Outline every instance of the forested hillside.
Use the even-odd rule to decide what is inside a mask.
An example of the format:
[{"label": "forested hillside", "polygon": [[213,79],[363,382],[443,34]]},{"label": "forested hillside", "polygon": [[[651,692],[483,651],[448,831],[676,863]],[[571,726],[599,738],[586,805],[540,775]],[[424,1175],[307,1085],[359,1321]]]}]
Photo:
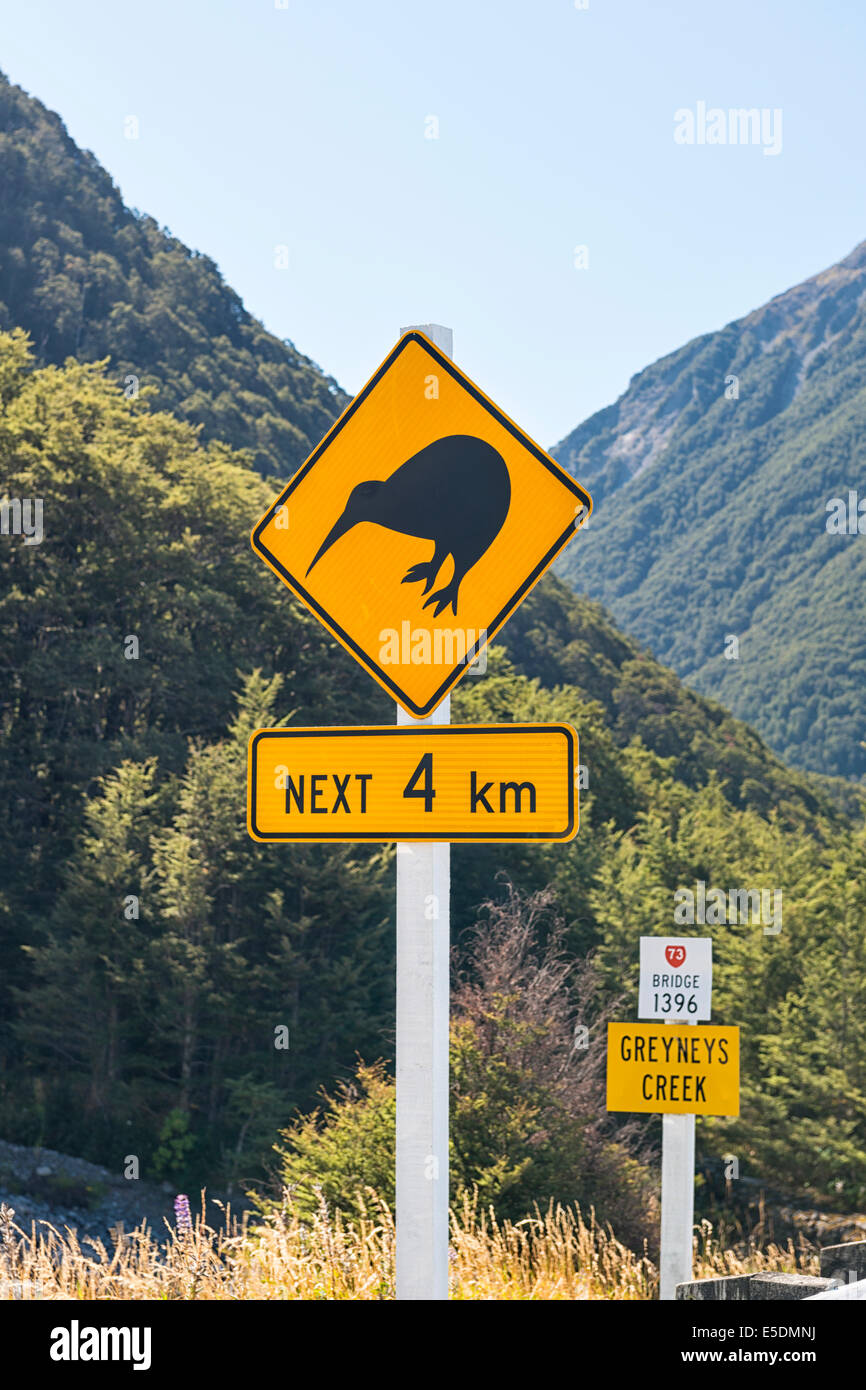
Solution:
[{"label": "forested hillside", "polygon": [[343,391],[290,343],[278,340],[250,315],[207,256],[190,250],[149,217],[126,208],[111,178],[91,153],[75,146],[60,118],[0,74],[0,328],[24,327],[30,333],[38,360],[59,365],[70,355],[86,361],[110,357],[110,376],[128,390],[150,387],[157,405],[203,427],[205,435],[249,450],[259,472],[286,477],[302,462],[348,400]]},{"label": "forested hillside", "polygon": [[[87,363],[34,369],[22,334],[0,338],[0,471],[10,496],[44,498],[44,539],[37,546],[7,535],[0,546],[0,852],[2,856],[0,1122],[7,1140],[48,1145],[119,1167],[132,1152],[147,1175],[195,1184],[260,1175],[277,1130],[356,1063],[393,1056],[393,847],[257,845],[244,824],[246,740],[256,724],[392,721],[393,706],[254,557],[248,533],[273,488],[221,442],[200,443],[191,426],[125,397],[113,379]],[[745,1171],[850,1203],[862,1202],[866,1131],[862,866],[864,841],[819,785],[787,770],[744,725],[690,691],[610,625],[599,609],[549,579],[524,603],[482,676],[467,678],[453,700],[456,720],[572,720],[588,777],[577,840],[568,845],[454,847],[455,940],[486,897],[503,898],[503,870],[524,895],[551,886],[570,958],[596,950],[600,989],[587,1006],[595,1015],[624,991],[622,1017],[632,1016],[639,933],[673,927],[673,892],[694,882],[784,891],[784,925],[772,936],[758,925],[695,927],[716,937],[715,1018],[743,1027],[743,1118],[702,1125],[702,1144],[741,1155]],[[521,1171],[527,1189],[526,1163],[538,1162],[538,1114],[523,1105],[509,1129],[490,1133],[484,1171]],[[289,1027],[289,1048],[274,1048],[278,1026]],[[466,1113],[497,1105],[479,1095]],[[577,1150],[569,1181],[581,1191]]]},{"label": "forested hillside", "polygon": [[811,770],[857,778],[866,775],[866,632],[862,601],[866,580],[866,479],[862,450],[866,414],[866,242],[839,263],[723,329],[695,340],[637,375],[621,399],[580,426],[553,452],[591,490],[596,507],[583,544],[568,551],[560,569],[578,589],[601,599],[621,624],[692,685],[751,722],[786,760]]}]

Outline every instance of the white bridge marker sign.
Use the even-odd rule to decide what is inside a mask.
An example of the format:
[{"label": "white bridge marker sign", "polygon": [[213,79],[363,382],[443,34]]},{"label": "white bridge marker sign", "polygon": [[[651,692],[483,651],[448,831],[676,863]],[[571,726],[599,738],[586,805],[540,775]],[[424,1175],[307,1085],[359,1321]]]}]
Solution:
[{"label": "white bridge marker sign", "polygon": [[655,1020],[682,1019],[686,1021],[709,1021],[711,1014],[712,962],[712,938],[654,937],[641,936],[640,941],[640,976],[638,1018]]}]

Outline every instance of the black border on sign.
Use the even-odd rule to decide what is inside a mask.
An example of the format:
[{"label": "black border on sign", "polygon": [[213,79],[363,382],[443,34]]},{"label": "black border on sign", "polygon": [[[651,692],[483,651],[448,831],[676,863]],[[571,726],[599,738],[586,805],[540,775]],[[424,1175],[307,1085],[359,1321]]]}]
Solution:
[{"label": "black border on sign", "polygon": [[571,522],[485,630],[486,640],[476,642],[423,706],[416,704],[401,688],[344,630],[267,548],[261,540],[262,532],[298,486],[408,344],[413,341],[420,346],[491,415],[551,473],[578,498],[588,515],[592,508],[591,496],[490,401],[433,343],[415,329],[404,334],[373,376],[345,410],[255,527],[251,536],[253,548],[282,577],[292,590],[332,633],[408,712],[421,719],[434,711],[534,585],[578,528],[576,520]]},{"label": "black border on sign", "polygon": [[[560,724],[547,725],[479,726],[468,725],[392,726],[374,726],[261,730],[254,732],[249,741],[248,824],[251,836],[261,842],[421,842],[448,843],[459,842],[482,843],[507,842],[564,842],[574,837],[575,829],[575,732],[571,726]],[[443,836],[441,828],[434,834],[370,832],[366,833],[261,832],[256,823],[257,754],[259,741],[266,738],[367,737],[429,737],[489,734],[499,736],[511,733],[554,733],[565,735],[568,751],[568,824],[566,830],[553,833],[538,830],[475,835],[467,831]]]}]

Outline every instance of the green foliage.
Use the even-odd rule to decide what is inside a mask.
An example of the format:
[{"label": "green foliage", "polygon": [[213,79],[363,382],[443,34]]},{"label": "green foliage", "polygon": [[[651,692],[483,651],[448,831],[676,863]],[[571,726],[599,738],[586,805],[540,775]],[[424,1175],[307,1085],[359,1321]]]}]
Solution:
[{"label": "green foliage", "polygon": [[[802,856],[796,877],[798,890],[786,913],[786,951],[777,950],[772,974],[764,970],[766,1018],[749,1039],[750,1146],[789,1184],[801,1182],[808,1166],[808,1185],[815,1192],[831,1192],[842,1207],[861,1210],[866,1202],[866,939],[863,929],[866,894],[862,876],[866,838],[862,833],[842,836],[817,864]],[[796,1151],[789,1143],[792,1127],[796,1136]],[[759,1089],[751,1079],[756,1074],[764,1079]]]},{"label": "green foliage", "polygon": [[[866,391],[862,367],[866,344],[866,246],[861,245],[845,261],[720,331],[695,340],[637,375],[619,401],[581,425],[555,450],[560,461],[590,488],[597,508],[588,527],[562,561],[561,571],[579,588],[601,599],[618,620],[695,688],[751,722],[786,761],[824,773],[860,779],[866,777],[866,630],[862,621],[866,544],[864,536],[827,534],[827,503],[853,490],[866,497],[866,480],[857,462],[866,421]],[[728,635],[739,638],[739,659],[724,656]],[[726,380],[738,378],[739,399],[726,398]]]},{"label": "green foliage", "polygon": [[[724,707],[685,688],[675,675],[613,626],[602,608],[550,578],[529,595],[504,630],[502,640],[516,670],[550,688],[560,684],[598,703],[595,727],[601,721],[615,755],[601,749],[604,759],[597,782],[603,816],[621,825],[630,824],[636,804],[626,796],[628,780],[618,768],[617,751],[635,740],[660,758],[669,759],[674,776],[691,788],[705,786],[713,772],[719,776],[725,797],[735,808],[752,809],[765,816],[774,808],[788,825],[815,830],[821,817],[832,814],[837,804],[853,815],[861,813],[863,801],[855,789],[836,782],[831,784],[788,768],[750,727],[737,720]],[[587,738],[587,762],[596,765],[596,750]]]},{"label": "green foliage", "polygon": [[[329,1205],[356,1214],[369,1187],[394,1206],[394,1132],[396,1113],[395,1085],[388,1077],[382,1060],[370,1065],[359,1063],[352,1080],[339,1083],[334,1094],[325,1094],[319,1108],[301,1117],[281,1133],[283,1144],[276,1147],[280,1160],[280,1180],[301,1215],[311,1217],[324,1199]],[[266,1212],[277,1204],[263,1196],[259,1203]]]},{"label": "green foliage", "polygon": [[[518,1219],[553,1200],[595,1207],[600,1220],[612,1222],[620,1237],[637,1245],[651,1236],[652,1182],[645,1167],[643,1146],[637,1129],[613,1125],[604,1115],[603,1041],[607,1014],[597,995],[597,980],[591,966],[577,964],[564,952],[561,925],[549,919],[550,894],[523,898],[511,891],[502,903],[489,902],[471,934],[466,963],[453,991],[450,1060],[450,1173],[452,1202],[476,1197],[484,1207],[493,1206],[500,1218]],[[369,1189],[394,1204],[395,1089],[381,1061],[370,1067],[360,1063],[354,1079],[282,1133],[279,1179],[298,1211],[309,1218],[323,1202],[357,1215]],[[578,1051],[573,1044],[577,1017],[589,1024],[590,1047]],[[273,1198],[259,1198],[264,1211],[279,1205]]]},{"label": "green foliage", "polygon": [[[255,846],[245,833],[246,743],[261,724],[336,722],[347,707],[364,723],[388,717],[390,706],[257,562],[249,546],[250,523],[265,507],[271,488],[221,444],[201,445],[191,427],[123,397],[92,364],[29,371],[23,339],[0,335],[0,461],[10,496],[45,498],[45,538],[37,547],[7,536],[0,547],[0,843],[3,849],[0,1114],[21,1140],[43,1141],[120,1167],[124,1153],[153,1154],[165,1115],[176,1106],[188,1114],[204,1181],[215,1161],[252,1172],[268,1144],[229,1085],[243,1075],[275,1088],[271,1131],[352,1058],[357,1047],[374,1048],[393,1007],[387,894],[388,854],[376,849]],[[272,1047],[275,1024],[290,1026],[294,1043],[286,1054]],[[255,1157],[243,1149],[252,1126],[262,1145]],[[129,633],[139,637],[139,659],[124,657]],[[138,898],[138,915],[125,915],[131,898]]]},{"label": "green foliage", "polygon": [[27,328],[42,362],[60,364],[70,355],[86,361],[110,358],[112,381],[133,390],[132,377],[152,393],[156,405],[203,428],[205,436],[248,450],[258,471],[287,478],[312,450],[349,398],[289,342],[279,341],[248,313],[209,257],[188,249],[151,218],[127,209],[110,177],[90,153],[76,148],[58,117],[0,75],[0,185],[6,194],[0,203],[0,329]]},{"label": "green foliage", "polygon": [[672,780],[657,789],[655,804],[630,831],[615,836],[591,896],[601,940],[598,965],[610,989],[625,987],[624,1017],[633,1017],[637,1002],[637,936],[672,928],[671,907],[675,890],[702,881],[727,890],[734,886],[779,889],[782,893],[781,929],[731,922],[674,928],[678,933],[713,937],[713,1021],[741,1027],[741,1117],[699,1120],[699,1143],[707,1154],[737,1153],[741,1175],[851,1209],[861,1207],[866,1196],[862,1175],[866,1164],[866,1095],[864,1091],[864,1003],[866,963],[863,947],[863,894],[860,882],[865,837],[836,828],[829,844],[786,832],[775,815],[765,820],[750,811],[732,814],[716,782],[687,798]]},{"label": "green foliage", "polygon": [[186,1174],[186,1167],[189,1156],[195,1145],[195,1138],[189,1131],[189,1112],[176,1107],[169,1111],[162,1124],[159,1135],[159,1143],[152,1156],[151,1165],[155,1178],[173,1178],[182,1182]]}]

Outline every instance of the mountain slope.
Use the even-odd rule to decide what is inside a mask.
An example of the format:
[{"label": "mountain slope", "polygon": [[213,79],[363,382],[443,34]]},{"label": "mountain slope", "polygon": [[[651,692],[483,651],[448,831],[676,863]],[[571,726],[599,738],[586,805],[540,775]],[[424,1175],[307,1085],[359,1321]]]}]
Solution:
[{"label": "mountain slope", "polygon": [[848,503],[849,489],[866,499],[866,481],[861,442],[866,424],[866,242],[843,261],[720,331],[697,339],[637,375],[621,399],[580,426],[553,451],[560,461],[589,487],[597,507],[581,545],[573,547],[560,567],[571,583],[601,600],[621,623],[691,684],[751,722],[785,759],[816,771],[858,777],[866,773],[866,626],[861,605],[866,579],[866,536],[828,532],[828,505],[834,497]]},{"label": "mountain slope", "polygon": [[288,478],[323,435],[349,398],[291,343],[279,341],[249,314],[208,257],[190,250],[147,217],[127,209],[110,177],[91,153],[77,148],[59,117],[0,75],[0,330],[20,326],[31,334],[40,361],[58,364],[71,355],[86,361],[111,356],[111,376],[121,384],[130,374],[156,390],[155,405],[204,428],[205,435],[251,450],[258,471]]}]

